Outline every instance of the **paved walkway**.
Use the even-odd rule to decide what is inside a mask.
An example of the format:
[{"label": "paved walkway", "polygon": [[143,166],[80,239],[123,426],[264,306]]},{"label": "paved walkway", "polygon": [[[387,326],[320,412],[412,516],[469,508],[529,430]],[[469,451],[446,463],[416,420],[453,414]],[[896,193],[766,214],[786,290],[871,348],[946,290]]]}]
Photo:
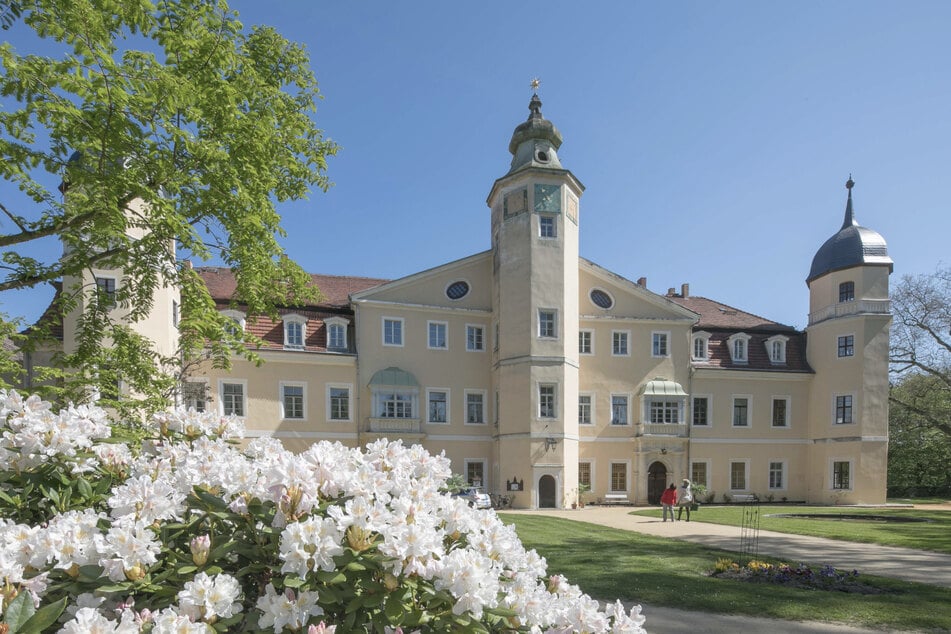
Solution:
[{"label": "paved walkway", "polygon": [[[759,531],[758,553],[795,563],[828,564],[840,569],[857,570],[861,573],[935,585],[951,587],[951,556],[905,548],[890,547],[765,531]],[[578,510],[553,510],[513,511],[517,513],[542,514],[669,538],[697,542],[711,547],[740,552],[740,527],[699,522],[703,510],[693,514],[694,521],[664,522],[658,518],[630,514],[634,508],[617,506],[591,506]],[[773,634],[816,634],[825,633],[856,634],[880,631],[814,622],[798,622],[682,611],[665,608],[644,606],[647,630],[654,634],[673,634],[683,632],[699,632],[715,634],[741,632],[769,632]]]}]

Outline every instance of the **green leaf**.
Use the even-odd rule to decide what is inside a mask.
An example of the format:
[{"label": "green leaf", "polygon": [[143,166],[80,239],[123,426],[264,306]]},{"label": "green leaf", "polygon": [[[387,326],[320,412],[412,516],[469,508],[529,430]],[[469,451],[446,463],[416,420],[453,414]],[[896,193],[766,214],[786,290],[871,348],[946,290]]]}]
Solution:
[{"label": "green leaf", "polygon": [[93,497],[93,490],[91,486],[88,481],[84,478],[80,477],[76,482],[78,490],[83,497],[88,498]]},{"label": "green leaf", "polygon": [[9,626],[11,634],[18,634],[23,626],[36,612],[31,598],[29,592],[21,592],[5,609],[3,615],[5,623]]},{"label": "green leaf", "polygon": [[64,611],[67,604],[67,598],[65,597],[54,603],[42,607],[33,614],[19,629],[15,630],[16,634],[40,634],[45,631],[57,621]]},{"label": "green leaf", "polygon": [[302,578],[298,576],[294,575],[295,576],[286,576],[283,580],[283,584],[285,588],[298,588],[302,586],[306,583],[306,579]]},{"label": "green leaf", "polygon": [[198,567],[194,565],[186,565],[178,568],[177,571],[178,574],[185,575],[191,574],[197,571]]}]

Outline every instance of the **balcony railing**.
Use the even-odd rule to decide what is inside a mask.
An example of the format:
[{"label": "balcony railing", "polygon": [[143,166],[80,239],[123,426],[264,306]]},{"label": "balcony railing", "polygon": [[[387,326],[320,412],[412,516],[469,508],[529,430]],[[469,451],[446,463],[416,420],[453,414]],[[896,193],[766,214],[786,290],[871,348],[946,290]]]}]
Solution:
[{"label": "balcony railing", "polygon": [[638,435],[647,436],[662,436],[687,437],[687,427],[685,424],[669,423],[640,423],[638,426]]},{"label": "balcony railing", "polygon": [[368,431],[372,433],[393,433],[416,434],[420,434],[420,419],[416,418],[390,418],[368,418],[369,424]]},{"label": "balcony railing", "polygon": [[861,300],[834,304],[809,315],[809,324],[812,325],[833,318],[856,314],[890,314],[890,300]]}]

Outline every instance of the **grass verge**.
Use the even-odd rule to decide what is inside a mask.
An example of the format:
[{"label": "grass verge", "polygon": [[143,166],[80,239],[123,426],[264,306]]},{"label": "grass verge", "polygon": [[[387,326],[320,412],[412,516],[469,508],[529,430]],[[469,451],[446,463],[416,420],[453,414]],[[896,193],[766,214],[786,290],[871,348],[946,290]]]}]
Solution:
[{"label": "grass verge", "polygon": [[[719,557],[730,557],[742,563],[738,554],[690,543],[660,538],[574,521],[542,516],[503,514],[503,520],[514,525],[525,546],[536,550],[547,559],[549,572],[562,574],[590,595],[603,600],[621,600],[714,613],[738,614],[801,621],[823,621],[894,630],[928,630],[951,631],[951,589],[862,575],[862,581],[883,590],[883,594],[859,595],[830,591],[791,588],[782,586],[712,578],[706,575]],[[777,563],[775,559],[757,558]]]},{"label": "grass verge", "polygon": [[[951,512],[910,509],[819,507],[796,505],[769,505],[760,506],[759,529],[787,533],[822,537],[847,541],[913,548],[951,554]],[[693,519],[710,523],[741,526],[744,506],[702,506],[692,515]],[[775,517],[782,514],[807,514],[828,516],[828,519],[812,517],[808,518]],[[661,509],[634,511],[634,514],[661,517]],[[908,521],[884,521],[871,519],[882,517]],[[868,519],[835,519],[844,515]]]}]

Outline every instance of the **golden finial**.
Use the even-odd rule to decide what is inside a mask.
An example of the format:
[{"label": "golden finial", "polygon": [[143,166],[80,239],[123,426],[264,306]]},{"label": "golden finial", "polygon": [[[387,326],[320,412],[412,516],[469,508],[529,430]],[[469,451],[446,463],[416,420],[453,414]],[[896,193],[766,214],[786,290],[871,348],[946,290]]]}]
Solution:
[{"label": "golden finial", "polygon": [[537,93],[538,89],[540,85],[540,80],[537,76],[531,80],[530,85],[532,89],[533,93]]}]

